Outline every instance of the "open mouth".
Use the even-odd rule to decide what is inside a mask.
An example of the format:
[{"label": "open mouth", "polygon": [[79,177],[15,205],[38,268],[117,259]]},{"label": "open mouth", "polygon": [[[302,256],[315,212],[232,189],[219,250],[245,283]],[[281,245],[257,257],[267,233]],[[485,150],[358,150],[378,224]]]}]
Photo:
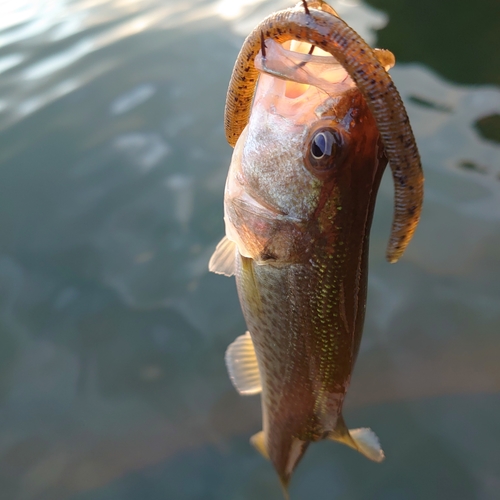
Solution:
[{"label": "open mouth", "polygon": [[266,42],[265,59],[260,52],[255,59],[255,67],[262,72],[286,81],[286,85],[284,97],[295,99],[303,95],[312,86],[320,89],[331,95],[342,92],[355,85],[344,68],[328,53],[317,47],[305,42],[299,42],[294,40],[280,44],[269,38]]}]

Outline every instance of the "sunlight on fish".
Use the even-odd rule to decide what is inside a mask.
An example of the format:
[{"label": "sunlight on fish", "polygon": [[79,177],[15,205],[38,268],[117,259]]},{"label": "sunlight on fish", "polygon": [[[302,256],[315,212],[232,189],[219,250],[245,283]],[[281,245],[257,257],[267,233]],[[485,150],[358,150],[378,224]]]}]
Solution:
[{"label": "sunlight on fish", "polygon": [[423,178],[419,155],[402,101],[386,71],[395,63],[389,51],[373,50],[324,2],[314,0],[267,17],[247,38],[235,64],[227,96],[225,122],[227,140],[235,148],[226,183],[224,206],[226,234],[209,262],[209,270],[228,276],[235,275],[240,301],[249,331],[235,340],[226,351],[226,362],[231,381],[241,395],[262,393],[263,430],[252,438],[252,444],[274,464],[286,496],[291,475],[310,443],[328,438],[352,447],[373,461],[380,462],[385,458],[376,435],[368,428],[348,430],[341,411],[361,339],[366,299],[369,233],[379,182],[389,160],[396,190],[392,231],[386,258],[395,263],[402,255],[419,221],[423,192]]}]

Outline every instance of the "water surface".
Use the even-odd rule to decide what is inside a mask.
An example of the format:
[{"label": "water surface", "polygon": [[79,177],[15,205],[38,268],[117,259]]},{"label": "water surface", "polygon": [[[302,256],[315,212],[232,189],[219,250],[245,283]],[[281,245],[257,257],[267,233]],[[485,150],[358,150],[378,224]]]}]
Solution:
[{"label": "water surface", "polygon": [[[11,0],[0,4],[0,492],[10,500],[161,500],[278,499],[282,496],[273,469],[250,446],[247,439],[261,428],[259,398],[240,398],[231,386],[222,360],[226,346],[245,330],[233,280],[207,273],[207,261],[223,233],[222,194],[231,152],[224,139],[222,115],[228,79],[244,35],[268,13],[291,4],[285,1],[61,0],[51,2]],[[370,286],[365,334],[346,410],[349,426],[372,426],[381,439],[388,459],[379,466],[332,442],[312,446],[292,482],[292,499],[495,499],[500,497],[500,414],[500,138],[495,130],[500,111],[498,44],[491,22],[498,17],[498,4],[454,2],[447,20],[442,6],[423,6],[421,1],[373,0],[373,7],[349,0],[332,4],[366,39],[379,45],[393,50],[401,62],[392,73],[407,106],[422,154],[426,177],[426,200],[421,224],[404,258],[396,266],[385,263],[384,254],[392,216],[392,182],[389,174],[382,183],[372,235]],[[461,27],[469,17],[472,34]]]}]

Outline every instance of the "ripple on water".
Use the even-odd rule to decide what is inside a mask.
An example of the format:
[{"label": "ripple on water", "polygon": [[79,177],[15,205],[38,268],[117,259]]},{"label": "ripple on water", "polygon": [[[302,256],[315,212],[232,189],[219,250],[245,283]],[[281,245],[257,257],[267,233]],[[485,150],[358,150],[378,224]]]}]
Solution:
[{"label": "ripple on water", "polygon": [[[195,6],[202,0],[196,0],[190,3],[176,2],[159,2],[155,0],[134,0],[120,4],[103,0],[90,3],[84,0],[70,2],[62,0],[55,2],[23,2],[12,8],[13,3],[5,2],[0,7],[0,18],[4,29],[0,31],[0,50],[5,54],[0,54],[0,73],[9,71],[8,76],[0,85],[0,89],[9,93],[9,101],[0,120],[0,129],[4,129],[73,91],[89,83],[102,75],[103,71],[113,71],[117,61],[110,61],[103,65],[103,56],[93,57],[100,62],[89,63],[88,58],[123,41],[160,26],[164,29],[178,27],[182,24],[200,20],[190,18]],[[134,98],[143,101],[151,97],[151,87],[140,85]],[[204,13],[205,17],[215,16],[210,2]],[[116,102],[118,114],[125,102]],[[67,82],[72,82],[71,88]]]},{"label": "ripple on water", "polygon": [[171,148],[159,134],[155,133],[132,132],[118,136],[113,142],[113,147],[119,152],[125,156],[127,160],[133,163],[143,172],[147,172],[159,165],[170,152]]},{"label": "ripple on water", "polygon": [[[0,481],[9,481],[15,498],[66,498],[91,487],[103,489],[78,498],[95,498],[111,483],[111,489],[130,496],[131,483],[140,497],[146,478],[176,496],[191,479],[193,459],[205,483],[193,486],[194,496],[213,487],[213,498],[224,498],[224,480],[230,481],[235,496],[251,493],[258,498],[269,483],[280,494],[272,469],[255,454],[242,436],[229,454],[205,443],[230,443],[231,434],[250,435],[260,424],[258,402],[240,399],[233,393],[223,367],[223,351],[231,339],[245,331],[233,280],[207,273],[207,262],[223,232],[222,195],[231,150],[224,142],[222,111],[227,81],[243,36],[265,15],[294,3],[287,0],[195,1],[160,0],[24,1],[0,2],[0,123],[9,160],[0,166],[0,245],[0,341],[0,466]],[[402,453],[417,468],[411,488],[391,490],[395,498],[424,484],[421,473],[456,460],[456,448],[465,451],[460,458],[475,475],[486,444],[470,460],[471,439],[465,424],[497,415],[494,406],[458,397],[453,405],[440,395],[459,392],[498,391],[498,330],[500,323],[500,254],[499,145],[479,135],[475,124],[500,112],[498,88],[457,86],[417,65],[399,65],[392,72],[408,107],[423,159],[427,180],[424,213],[415,238],[401,262],[392,267],[383,262],[392,211],[393,190],[389,176],[382,185],[372,237],[371,274],[365,335],[349,401],[376,413],[358,424],[376,426],[393,457]],[[338,470],[343,481],[324,480],[325,494],[359,493],[359,477],[370,478],[370,463],[360,473],[361,459],[326,444],[294,484],[304,492],[316,487],[321,471]],[[388,17],[365,6],[344,2],[334,4],[342,16],[370,41]],[[399,471],[382,473],[378,467],[371,482],[362,480],[368,496],[375,484],[382,498]],[[417,424],[425,420],[433,434],[442,431],[450,445],[436,460],[434,453],[443,439],[433,441]],[[491,428],[480,423],[473,432],[492,443]],[[423,404],[421,415],[413,410],[409,399],[437,397]],[[157,464],[158,478],[132,471]],[[465,408],[477,410],[450,427],[449,422]],[[235,479],[225,469],[229,455],[234,463]],[[487,469],[481,471],[493,492],[494,479]],[[2,8],[8,4],[20,8],[6,16]]]},{"label": "ripple on water", "polygon": [[18,53],[14,53],[0,58],[0,74],[7,71],[12,68],[18,65],[25,60],[25,55]]},{"label": "ripple on water", "polygon": [[156,93],[156,89],[155,85],[148,83],[144,83],[125,93],[119,96],[110,104],[110,113],[117,116],[128,112],[151,98]]},{"label": "ripple on water", "polygon": [[[424,207],[420,224],[414,238],[405,255],[406,259],[431,272],[439,273],[460,273],[471,270],[470,265],[474,265],[492,237],[500,231],[500,145],[483,139],[476,131],[475,124],[477,120],[500,109],[500,90],[493,87],[469,87],[452,84],[441,79],[435,74],[420,65],[400,65],[390,71],[405,101],[420,150],[426,179]],[[382,186],[381,197],[387,205],[386,217],[390,218],[392,186],[386,179]],[[471,163],[482,168],[467,169],[463,166]],[[464,238],[464,227],[468,234]]]}]

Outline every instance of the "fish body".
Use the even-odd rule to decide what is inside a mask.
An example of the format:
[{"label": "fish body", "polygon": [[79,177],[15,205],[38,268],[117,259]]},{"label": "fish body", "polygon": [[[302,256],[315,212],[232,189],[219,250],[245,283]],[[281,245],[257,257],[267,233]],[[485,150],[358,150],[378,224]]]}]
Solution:
[{"label": "fish body", "polygon": [[[283,482],[287,484],[293,470],[310,442],[337,435],[347,439],[341,412],[361,338],[365,310],[367,275],[368,238],[378,185],[387,161],[384,155],[375,121],[363,98],[355,86],[346,84],[347,75],[343,73],[337,96],[311,86],[301,95],[292,99],[286,96],[288,82],[268,75],[261,75],[249,123],[237,142],[226,186],[225,203],[226,233],[233,257],[238,293],[255,352],[262,391],[263,423],[263,443]],[[306,166],[314,139],[322,131],[333,131],[336,136],[336,152],[329,165]]]},{"label": "fish body", "polygon": [[[261,72],[246,125],[237,139],[226,184],[224,203],[226,235],[217,248],[209,264],[211,271],[236,276],[237,289],[248,332],[235,340],[226,351],[226,362],[232,382],[241,394],[261,394],[263,429],[251,441],[273,464],[286,491],[293,471],[311,442],[327,439],[339,441],[358,450],[372,460],[381,461],[384,457],[376,436],[370,429],[348,430],[342,417],[342,408],[361,340],[366,305],[369,235],[378,187],[387,162],[386,147],[377,119],[363,94],[343,66],[331,57],[314,56],[288,51],[280,43],[262,39],[263,51],[251,61]],[[311,46],[300,42],[294,46],[303,52]]]}]

